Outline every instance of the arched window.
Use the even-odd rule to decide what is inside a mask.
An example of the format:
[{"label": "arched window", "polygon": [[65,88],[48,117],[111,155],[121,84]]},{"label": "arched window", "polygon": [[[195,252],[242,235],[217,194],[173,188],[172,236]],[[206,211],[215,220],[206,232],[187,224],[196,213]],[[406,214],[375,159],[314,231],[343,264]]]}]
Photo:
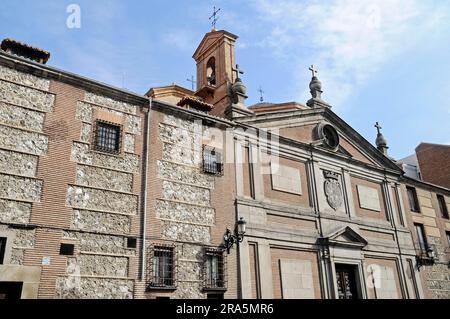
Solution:
[{"label": "arched window", "polygon": [[212,57],[208,60],[206,70],[207,84],[213,86],[217,85],[216,84],[216,70],[215,59],[216,58]]}]

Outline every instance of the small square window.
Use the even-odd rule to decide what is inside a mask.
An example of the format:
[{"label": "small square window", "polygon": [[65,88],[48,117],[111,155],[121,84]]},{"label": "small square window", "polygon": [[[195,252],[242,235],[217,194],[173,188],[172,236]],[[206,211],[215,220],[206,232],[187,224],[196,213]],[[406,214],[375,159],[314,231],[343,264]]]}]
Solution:
[{"label": "small square window", "polygon": [[224,166],[223,161],[222,152],[216,148],[211,147],[205,145],[203,148],[203,170],[205,173],[212,174],[219,176],[223,175]]},{"label": "small square window", "polygon": [[6,253],[6,246],[7,238],[3,237],[0,237],[0,265],[3,264],[5,255]]},{"label": "small square window", "polygon": [[412,187],[407,187],[407,191],[410,208],[412,212],[416,212],[419,213],[420,211],[420,209],[417,194],[416,189]]},{"label": "small square window", "polygon": [[437,195],[437,199],[439,204],[441,215],[443,218],[448,219],[449,219],[449,215],[445,198],[443,195]]},{"label": "small square window", "polygon": [[70,256],[74,255],[74,244],[70,244],[62,243],[60,247],[60,255]]},{"label": "small square window", "polygon": [[134,249],[137,247],[137,239],[133,237],[128,237],[127,240],[127,248]]},{"label": "small square window", "polygon": [[95,149],[99,151],[116,154],[120,153],[121,129],[121,125],[116,125],[112,123],[100,121],[97,121],[96,125],[95,138]]}]

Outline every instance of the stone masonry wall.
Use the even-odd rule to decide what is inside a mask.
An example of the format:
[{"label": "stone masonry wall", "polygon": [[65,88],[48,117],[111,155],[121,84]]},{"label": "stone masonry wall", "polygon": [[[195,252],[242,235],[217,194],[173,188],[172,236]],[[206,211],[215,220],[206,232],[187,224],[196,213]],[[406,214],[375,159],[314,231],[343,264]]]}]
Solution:
[{"label": "stone masonry wall", "polygon": [[23,265],[25,251],[35,249],[35,229],[15,226],[29,224],[33,206],[41,201],[43,186],[43,181],[36,178],[39,156],[47,154],[48,138],[44,131],[44,125],[45,115],[53,111],[55,96],[49,92],[50,81],[5,67],[0,65],[0,234],[12,234],[13,239],[10,264]]},{"label": "stone masonry wall", "polygon": [[[421,224],[424,226],[428,244],[435,248],[435,253],[438,258],[436,264],[432,266],[425,266],[420,270],[422,278],[426,298],[439,299],[450,299],[450,271],[448,267],[449,259],[449,253],[447,240],[439,227],[446,227],[441,224],[441,216],[435,194],[427,190],[418,188],[417,192],[420,208],[420,213],[411,212],[413,222]],[[416,237],[416,247],[419,247]],[[450,198],[448,197],[445,199],[450,202]]]},{"label": "stone masonry wall", "polygon": [[[67,206],[72,208],[71,230],[64,233],[63,238],[76,243],[79,251],[74,257],[67,259],[66,277],[61,277],[57,279],[56,293],[59,298],[133,298],[134,290],[134,280],[131,280],[130,258],[136,258],[137,250],[127,247],[127,239],[132,233],[132,219],[138,215],[139,197],[135,192],[135,176],[140,170],[140,158],[136,151],[136,137],[141,134],[141,118],[137,116],[138,106],[87,92],[83,101],[78,101],[76,119],[81,122],[80,138],[72,143],[71,160],[76,163],[76,179],[74,185],[68,185],[66,201]],[[117,155],[98,152],[91,147],[96,116],[100,112],[122,120],[124,132],[122,143],[123,151]]]},{"label": "stone masonry wall", "polygon": [[428,242],[436,247],[436,251],[439,258],[438,264],[431,266],[425,266],[423,269],[423,275],[426,282],[426,289],[428,289],[433,299],[450,299],[450,271],[448,267],[448,262],[447,258],[446,249],[442,244],[440,238],[434,237],[428,237]]},{"label": "stone masonry wall", "polygon": [[177,259],[177,289],[174,293],[173,298],[194,298],[201,299],[206,297],[202,290],[203,286],[202,274],[203,260],[203,247],[211,244],[211,228],[215,223],[215,211],[211,203],[211,193],[214,189],[215,182],[214,177],[203,173],[201,167],[202,136],[203,132],[202,124],[189,119],[166,114],[162,123],[159,124],[159,137],[163,145],[163,151],[162,158],[157,161],[157,177],[161,180],[162,192],[162,197],[157,199],[155,203],[156,217],[161,221],[161,239],[170,241],[181,242],[178,247],[180,252]]}]

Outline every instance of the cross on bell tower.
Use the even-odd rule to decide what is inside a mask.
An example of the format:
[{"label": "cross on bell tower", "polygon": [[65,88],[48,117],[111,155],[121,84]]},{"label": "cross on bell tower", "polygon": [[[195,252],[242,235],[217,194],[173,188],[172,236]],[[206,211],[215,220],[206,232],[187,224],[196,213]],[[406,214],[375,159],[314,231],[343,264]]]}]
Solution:
[{"label": "cross on bell tower", "polygon": [[[254,114],[245,107],[246,93],[246,88],[240,77],[244,72],[236,62],[235,55],[235,43],[239,37],[225,30],[213,30],[205,34],[205,35],[193,55],[195,61],[197,66],[197,86],[195,94],[198,97],[204,102],[213,105],[213,109],[209,112],[211,115],[220,116],[228,118],[234,118],[240,115],[245,115]],[[218,18],[217,14],[220,10],[215,7],[211,18],[214,28]]]},{"label": "cross on bell tower", "polygon": [[219,18],[217,16],[218,14],[221,9],[222,8],[220,8],[216,10],[216,8],[214,5],[213,13],[209,18],[210,21],[213,21],[211,22],[212,24],[212,30],[216,30],[216,24]]}]

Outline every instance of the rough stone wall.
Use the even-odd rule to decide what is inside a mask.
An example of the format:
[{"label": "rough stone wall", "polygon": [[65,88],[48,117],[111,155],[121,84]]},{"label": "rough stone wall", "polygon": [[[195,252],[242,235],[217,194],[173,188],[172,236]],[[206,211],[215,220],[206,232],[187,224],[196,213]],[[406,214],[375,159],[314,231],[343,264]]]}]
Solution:
[{"label": "rough stone wall", "polygon": [[430,245],[435,245],[438,258],[438,264],[431,266],[425,266],[422,271],[423,271],[423,278],[425,279],[426,287],[428,290],[430,298],[437,299],[450,299],[450,271],[448,267],[448,253],[446,253],[446,248],[441,242],[440,238],[434,237],[428,237],[428,241]]},{"label": "rough stone wall", "polygon": [[[80,139],[72,143],[71,161],[76,162],[76,178],[74,184],[67,187],[66,205],[72,208],[70,231],[64,231],[63,239],[77,243],[79,253],[67,260],[66,276],[57,279],[56,294],[60,298],[133,298],[134,282],[131,278],[130,259],[137,255],[136,249],[127,248],[127,239],[132,233],[133,218],[137,216],[139,195],[135,193],[135,180],[140,168],[140,158],[136,151],[136,136],[141,134],[141,119],[137,114],[137,106],[87,92],[83,101],[78,101],[76,117],[81,123]],[[122,143],[123,151],[117,155],[98,152],[91,147],[94,126],[99,112],[109,115],[113,118],[122,120],[124,132]]]},{"label": "rough stone wall", "polygon": [[0,197],[7,198],[15,200],[30,201],[39,202],[41,195],[43,182],[38,180],[10,175],[0,174]]},{"label": "rough stone wall", "polygon": [[191,119],[165,114],[162,121],[158,127],[158,136],[162,144],[163,154],[156,164],[157,176],[161,182],[162,197],[154,201],[156,216],[161,222],[160,232],[162,240],[181,242],[178,246],[180,252],[177,256],[177,288],[172,297],[177,298],[194,298],[201,299],[207,297],[203,290],[203,260],[204,246],[211,246],[211,229],[215,224],[215,211],[211,203],[211,194],[215,186],[215,177],[202,173],[201,164],[201,157],[203,128],[201,124]]},{"label": "rough stone wall", "polygon": [[[450,270],[448,266],[450,259],[447,240],[445,233],[441,231],[441,228],[446,229],[446,224],[442,219],[435,193],[425,189],[416,188],[420,209],[420,213],[412,212],[407,198],[406,189],[403,190],[404,202],[407,203],[407,208],[409,212],[408,218],[409,226],[415,242],[416,250],[420,247],[418,243],[417,234],[413,223],[423,224],[428,244],[435,248],[435,252],[438,259],[436,264],[431,266],[424,266],[420,269],[420,273],[422,281],[422,286],[425,294],[425,298],[434,299],[450,299]],[[417,254],[420,252],[416,251]]]},{"label": "rough stone wall", "polygon": [[41,201],[43,186],[43,181],[36,178],[39,156],[47,154],[48,144],[48,137],[44,132],[45,114],[53,111],[55,96],[49,92],[50,81],[5,67],[0,65],[0,224],[0,234],[13,234],[13,239],[10,264],[24,265],[24,251],[33,249],[35,245],[35,228],[19,228],[13,225],[25,225],[29,223],[33,206]]},{"label": "rough stone wall", "polygon": [[21,129],[16,128],[4,125],[0,126],[0,145],[6,149],[29,154],[40,155],[45,155],[48,147],[48,137],[42,134],[28,131],[23,131],[27,129],[25,126]]},{"label": "rough stone wall", "polygon": [[0,149],[0,171],[4,172],[8,172],[11,174],[29,177],[35,177],[36,173],[38,159],[36,156],[14,152]]},{"label": "rough stone wall", "polygon": [[38,90],[33,88],[27,87],[22,84],[18,84],[1,80],[0,81],[0,100],[12,104],[25,108],[31,109],[44,112],[51,112],[55,97],[52,94]]},{"label": "rough stone wall", "polygon": [[72,225],[71,227],[75,229],[83,229],[87,231],[96,231],[104,233],[124,234],[130,232],[130,216],[117,214],[111,214],[98,212],[94,211],[80,210],[73,210]]},{"label": "rough stone wall", "polygon": [[68,274],[74,274],[79,270],[79,275],[84,276],[100,276],[123,277],[128,277],[128,258],[126,257],[103,256],[99,255],[83,255],[73,258],[68,258]]},{"label": "rough stone wall", "polygon": [[28,109],[24,109],[18,108],[16,106],[2,102],[0,102],[0,120],[4,123],[11,126],[18,127],[23,126],[29,130],[36,131],[43,131],[44,113],[39,112]]},{"label": "rough stone wall", "polygon": [[133,297],[134,282],[131,280],[125,280],[97,278],[68,277],[66,278],[57,278],[57,293],[56,297],[60,299],[132,299]]},{"label": "rough stone wall", "polygon": [[12,227],[5,225],[0,225],[0,233],[5,233],[12,234],[13,241],[12,246],[11,257],[10,264],[19,265],[24,265],[24,249],[33,249],[35,245],[35,229],[23,229]]},{"label": "rough stone wall", "polygon": [[113,190],[121,192],[132,192],[132,186],[133,176],[132,174],[109,170],[101,168],[89,166],[79,165],[77,168],[77,184],[89,187],[94,187]]},{"label": "rough stone wall", "polygon": [[25,86],[31,87],[39,90],[48,91],[50,86],[50,81],[42,78],[40,78],[30,74],[17,71],[8,67],[0,66],[0,78],[9,81],[21,84]]}]

